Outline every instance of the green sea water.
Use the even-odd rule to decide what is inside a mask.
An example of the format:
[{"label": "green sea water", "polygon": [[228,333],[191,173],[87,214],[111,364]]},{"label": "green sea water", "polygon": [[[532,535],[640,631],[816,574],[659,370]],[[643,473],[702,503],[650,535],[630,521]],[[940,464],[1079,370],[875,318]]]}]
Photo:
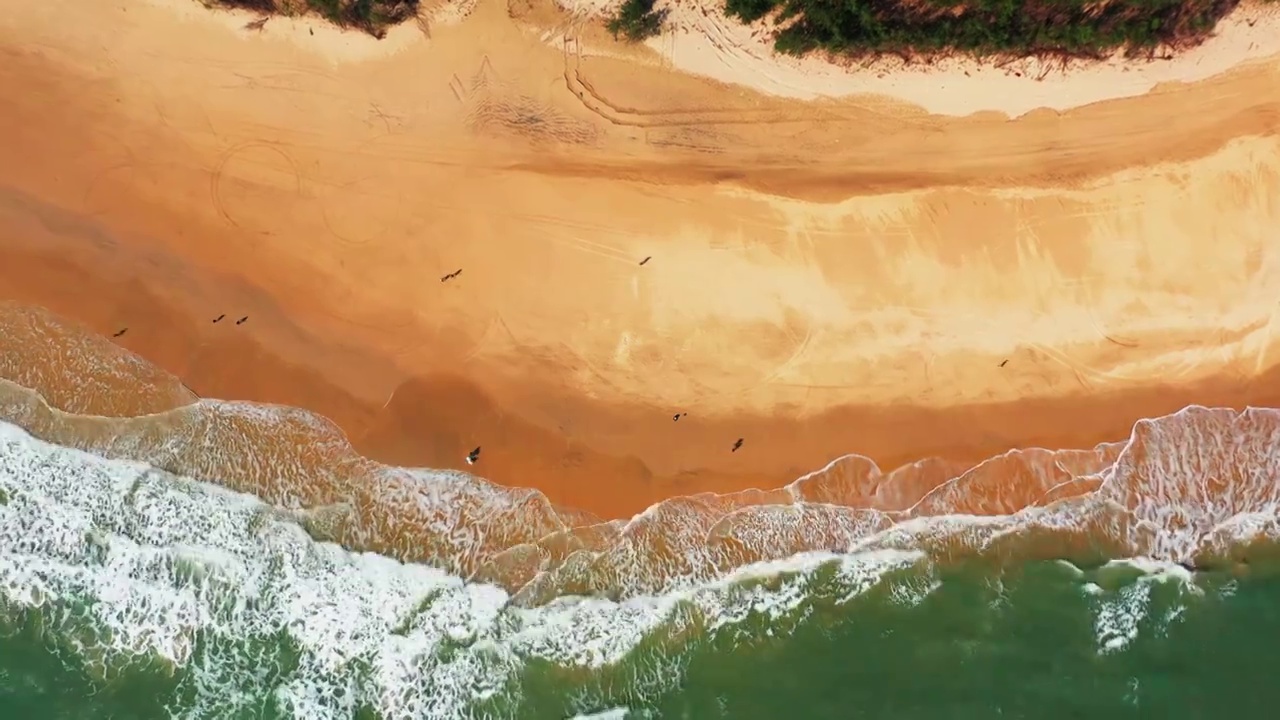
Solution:
[{"label": "green sea water", "polygon": [[45,444],[6,424],[0,435],[0,718],[361,718],[672,718],[795,719],[1158,718],[1264,717],[1280,703],[1280,686],[1267,682],[1280,652],[1280,575],[1264,546],[1252,546],[1252,562],[1196,572],[1162,562],[972,554],[943,561],[919,552],[885,549],[844,554],[813,553],[622,601],[568,597],[537,607],[518,607],[503,590],[317,541],[254,499],[133,463],[114,462]]},{"label": "green sea water", "polygon": [[[1280,701],[1280,689],[1268,682],[1280,633],[1280,584],[1273,578],[1246,581],[1204,576],[1189,585],[1181,578],[1114,571],[1108,589],[1095,589],[1075,571],[1053,562],[1005,570],[999,578],[978,568],[951,573],[919,603],[900,603],[891,589],[872,593],[840,609],[814,607],[808,616],[779,629],[771,619],[745,625],[733,634],[693,639],[677,648],[640,647],[614,669],[589,673],[568,671],[548,663],[530,663],[518,676],[520,701],[481,704],[464,712],[471,717],[565,718],[608,705],[629,710],[617,717],[680,718],[1048,718],[1207,718],[1226,712],[1262,717]],[[58,659],[68,649],[51,647],[40,618],[29,615],[16,625],[9,622],[0,652],[0,717],[89,718],[162,718],[190,715],[192,678],[163,665],[142,663],[102,678],[84,670],[79,659]],[[244,676],[243,690],[261,701],[227,714],[213,706],[200,717],[279,718],[296,716],[271,698],[273,679],[287,674],[296,649],[282,636],[244,653],[265,662],[225,671]],[[683,677],[674,687],[659,687],[674,663]],[[376,710],[364,706],[351,717],[380,717]],[[1124,641],[1108,651],[1106,641]],[[583,707],[590,696],[598,707]]]}]

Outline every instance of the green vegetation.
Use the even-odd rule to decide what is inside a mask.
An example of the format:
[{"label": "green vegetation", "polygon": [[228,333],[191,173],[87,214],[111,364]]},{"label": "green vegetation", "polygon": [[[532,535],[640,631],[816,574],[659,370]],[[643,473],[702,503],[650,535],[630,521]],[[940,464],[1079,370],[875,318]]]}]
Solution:
[{"label": "green vegetation", "polygon": [[625,0],[617,14],[609,20],[606,27],[616,38],[621,37],[631,41],[639,41],[655,35],[659,33],[666,14],[665,10],[657,12],[654,8],[655,0]]},{"label": "green vegetation", "polygon": [[728,13],[748,23],[775,12],[779,30],[774,38],[777,51],[797,55],[819,50],[859,57],[891,53],[906,58],[962,53],[976,55],[1039,55],[1065,57],[1101,57],[1121,48],[1130,53],[1150,52],[1163,45],[1174,49],[1202,41],[1222,17],[1235,8],[1239,0],[725,0]]},{"label": "green vegetation", "polygon": [[[1132,54],[1192,46],[1207,37],[1218,21],[1236,7],[1240,0],[725,0],[727,14],[749,23],[771,14],[776,24],[775,49],[797,56],[817,50],[858,58],[889,54],[907,59],[944,56],[955,53],[985,56],[1103,57],[1119,49]],[[381,38],[389,27],[415,16],[420,0],[204,0],[219,5],[245,9],[269,15],[315,13],[340,26],[360,29]],[[624,0],[616,15],[606,24],[615,37],[639,41],[660,33],[667,11],[655,9],[655,0]]]},{"label": "green vegetation", "polygon": [[300,14],[311,12],[318,14],[340,27],[356,28],[380,38],[385,35],[387,28],[416,16],[419,0],[214,0],[217,4],[268,14]]}]

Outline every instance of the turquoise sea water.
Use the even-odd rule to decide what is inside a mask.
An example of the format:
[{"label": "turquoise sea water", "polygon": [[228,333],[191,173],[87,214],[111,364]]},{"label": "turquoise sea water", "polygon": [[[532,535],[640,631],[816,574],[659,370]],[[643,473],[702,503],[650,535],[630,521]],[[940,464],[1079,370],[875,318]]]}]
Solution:
[{"label": "turquoise sea water", "polygon": [[[756,718],[1151,718],[1260,717],[1280,702],[1280,689],[1267,681],[1280,652],[1280,584],[1269,539],[1277,516],[1273,413],[1193,410],[1139,427],[1094,494],[998,517],[946,516],[905,519],[890,527],[864,523],[845,551],[763,552],[775,559],[673,575],[656,588],[527,602],[494,585],[467,581],[445,570],[345,550],[307,535],[298,514],[272,508],[254,498],[138,463],[112,460],[42,442],[13,425],[0,425],[0,717],[47,718]],[[1147,551],[1154,559],[1126,559],[1125,547]],[[434,483],[469,482],[442,474]]]}]

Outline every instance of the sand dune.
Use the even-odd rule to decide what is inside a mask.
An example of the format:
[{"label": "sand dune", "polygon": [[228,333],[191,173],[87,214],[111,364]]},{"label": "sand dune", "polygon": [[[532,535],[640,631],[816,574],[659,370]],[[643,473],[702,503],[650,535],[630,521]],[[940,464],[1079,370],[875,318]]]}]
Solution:
[{"label": "sand dune", "polygon": [[[1183,83],[1199,81],[1248,63],[1263,61],[1280,53],[1280,12],[1264,3],[1244,3],[1221,22],[1209,39],[1197,47],[1174,52],[1164,47],[1135,57],[1119,52],[1103,61],[1079,60],[1068,62],[1038,58],[993,58],[983,61],[962,57],[920,59],[912,62],[889,56],[855,63],[814,55],[803,58],[779,57],[773,50],[773,25],[768,17],[747,26],[724,15],[723,4],[714,0],[673,0],[657,4],[667,11],[666,31],[648,43],[667,64],[691,72],[776,95],[805,99],[865,94],[892,98],[921,106],[933,113],[961,116],[983,111],[998,111],[1015,117],[1042,108],[1066,110],[1105,100],[1141,95],[1165,83]],[[600,6],[593,0],[581,3],[565,0],[568,5]]]},{"label": "sand dune", "polygon": [[[858,97],[810,103],[758,95],[644,62],[581,50],[603,40],[544,6],[479,2],[461,22],[403,26],[385,42],[274,19],[261,33],[244,29],[242,17],[172,0],[126,7],[66,0],[16,7],[0,21],[6,101],[0,122],[0,298],[42,305],[106,335],[164,368],[197,395],[301,405],[331,417],[366,455],[392,463],[460,468],[468,448],[484,445],[483,474],[499,483],[543,489],[552,501],[612,517],[632,514],[667,496],[778,487],[842,454],[860,452],[887,468],[931,456],[972,462],[1016,446],[1087,447],[1126,436],[1134,420],[1199,404],[1278,404],[1272,334],[1280,276],[1274,228],[1280,227],[1279,63],[1256,61],[1202,80],[1066,111],[942,118],[894,99]],[[79,413],[131,414],[191,400],[176,390],[129,405],[125,398]]]}]

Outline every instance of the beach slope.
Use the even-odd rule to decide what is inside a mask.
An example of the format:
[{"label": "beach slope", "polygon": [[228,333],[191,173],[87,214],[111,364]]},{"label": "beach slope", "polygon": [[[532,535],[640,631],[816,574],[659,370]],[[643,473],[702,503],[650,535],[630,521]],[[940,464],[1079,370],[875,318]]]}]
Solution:
[{"label": "beach slope", "polygon": [[1280,288],[1279,62],[1260,56],[1186,84],[1167,74],[1155,89],[1071,108],[977,107],[945,117],[884,93],[798,102],[680,72],[644,49],[613,49],[602,31],[571,21],[550,5],[486,2],[398,27],[382,42],[305,19],[273,18],[259,29],[244,27],[253,17],[170,0],[124,6],[63,0],[14,7],[0,22],[0,79],[8,96],[0,121],[0,299],[46,308],[152,363],[138,376],[127,362],[92,388],[67,388],[67,373],[31,371],[62,362],[17,331],[5,335],[6,377],[40,391],[54,407],[85,415],[153,414],[204,397],[302,406],[332,420],[361,454],[390,464],[465,469],[507,486],[541,489],[557,506],[625,518],[669,497],[778,487],[852,452],[884,468],[942,457],[911,501],[961,469],[1014,447],[1082,448],[1125,438],[1136,421],[1190,405],[1280,405],[1272,333]]}]

